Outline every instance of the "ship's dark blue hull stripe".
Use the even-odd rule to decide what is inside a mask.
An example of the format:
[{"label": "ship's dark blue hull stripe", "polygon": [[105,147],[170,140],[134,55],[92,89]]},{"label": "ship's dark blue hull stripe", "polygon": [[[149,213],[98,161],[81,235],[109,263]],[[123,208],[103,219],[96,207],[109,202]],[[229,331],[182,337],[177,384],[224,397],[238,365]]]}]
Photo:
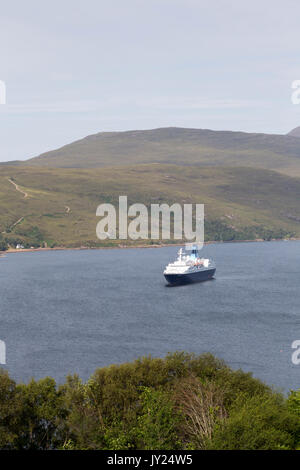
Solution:
[{"label": "ship's dark blue hull stripe", "polygon": [[205,281],[211,279],[214,275],[216,270],[215,268],[213,269],[209,269],[196,272],[187,274],[165,274],[166,281],[170,284],[178,284],[189,283]]}]

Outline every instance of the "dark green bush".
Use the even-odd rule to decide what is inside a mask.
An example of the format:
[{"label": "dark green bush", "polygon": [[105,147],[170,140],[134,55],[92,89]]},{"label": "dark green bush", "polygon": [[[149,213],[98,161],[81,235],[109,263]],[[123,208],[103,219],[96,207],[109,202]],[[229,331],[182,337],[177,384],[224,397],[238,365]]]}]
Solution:
[{"label": "dark green bush", "polygon": [[5,373],[0,373],[0,449],[108,449],[112,450],[125,449],[292,449],[299,448],[300,436],[300,405],[299,392],[292,392],[287,399],[247,373],[232,370],[222,361],[207,353],[199,356],[179,352],[167,355],[164,359],[147,357],[125,364],[98,369],[85,384],[76,376],[68,377],[65,384],[58,387],[53,379],[49,378],[18,385]]}]

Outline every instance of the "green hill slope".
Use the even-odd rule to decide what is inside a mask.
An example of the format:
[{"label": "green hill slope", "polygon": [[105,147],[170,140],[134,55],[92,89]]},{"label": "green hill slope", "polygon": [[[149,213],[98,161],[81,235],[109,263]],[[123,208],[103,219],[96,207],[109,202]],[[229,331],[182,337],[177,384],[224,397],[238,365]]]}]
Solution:
[{"label": "green hill slope", "polygon": [[281,237],[291,235],[300,236],[300,180],[267,170],[246,168],[210,167],[145,164],[146,165],[81,170],[77,169],[54,169],[20,166],[2,166],[0,173],[0,236],[12,245],[19,241],[32,245],[41,246],[46,242],[48,246],[56,245],[65,246],[98,246],[102,244],[96,237],[96,207],[105,201],[117,204],[119,195],[127,195],[129,204],[141,202],[148,206],[152,203],[204,203],[206,212],[206,238],[212,240],[248,239],[258,237]]},{"label": "green hill slope", "polygon": [[92,135],[53,151],[45,153],[27,161],[25,165],[66,168],[93,168],[117,165],[155,163],[190,165],[246,166],[248,167],[269,169],[293,176],[300,175],[300,141],[297,137],[281,135],[253,134],[238,132],[175,128],[163,128],[153,130],[103,133]]}]

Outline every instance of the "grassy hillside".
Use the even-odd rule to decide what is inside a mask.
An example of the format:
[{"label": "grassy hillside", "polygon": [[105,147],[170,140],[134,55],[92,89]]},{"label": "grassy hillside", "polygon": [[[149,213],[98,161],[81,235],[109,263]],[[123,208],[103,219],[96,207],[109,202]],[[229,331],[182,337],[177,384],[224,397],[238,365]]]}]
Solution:
[{"label": "grassy hillside", "polygon": [[1,237],[13,245],[18,241],[41,247],[46,241],[48,246],[98,246],[102,244],[96,237],[96,225],[99,220],[96,216],[96,207],[105,201],[117,204],[119,195],[127,195],[129,204],[141,202],[148,206],[152,203],[205,203],[206,217],[206,239],[246,239],[258,237],[277,237],[293,235],[300,236],[300,180],[267,170],[246,168],[212,167],[143,164],[145,165],[94,169],[55,169],[21,166],[2,166],[0,172],[0,227]]},{"label": "grassy hillside", "polygon": [[194,165],[243,166],[275,170],[291,176],[300,176],[300,140],[296,137],[280,135],[254,134],[238,132],[175,128],[163,128],[154,130],[101,133],[92,135],[53,151],[45,153],[38,157],[27,161],[26,165],[35,166],[69,168],[93,168],[117,165],[156,163],[188,165]]}]

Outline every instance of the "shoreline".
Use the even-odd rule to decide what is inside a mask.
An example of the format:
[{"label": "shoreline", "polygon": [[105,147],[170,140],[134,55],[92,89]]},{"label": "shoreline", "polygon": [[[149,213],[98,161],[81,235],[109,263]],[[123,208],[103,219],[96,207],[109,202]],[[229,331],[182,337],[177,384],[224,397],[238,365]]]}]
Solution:
[{"label": "shoreline", "polygon": [[[126,246],[126,245],[109,246],[93,247],[87,247],[83,246],[79,247],[56,247],[52,248],[48,247],[44,248],[35,248],[9,249],[5,251],[0,251],[0,257],[2,257],[6,254],[15,253],[38,252],[51,251],[74,251],[91,250],[116,249],[151,248],[161,248],[181,246],[185,244],[183,241],[182,243],[166,244],[155,244],[151,245],[147,244]],[[300,238],[292,238],[290,239],[279,239],[265,240],[261,239],[247,240],[241,240],[219,241],[208,241],[204,243],[204,246],[214,244],[242,243],[253,243],[266,242],[295,241],[299,241]]]}]

